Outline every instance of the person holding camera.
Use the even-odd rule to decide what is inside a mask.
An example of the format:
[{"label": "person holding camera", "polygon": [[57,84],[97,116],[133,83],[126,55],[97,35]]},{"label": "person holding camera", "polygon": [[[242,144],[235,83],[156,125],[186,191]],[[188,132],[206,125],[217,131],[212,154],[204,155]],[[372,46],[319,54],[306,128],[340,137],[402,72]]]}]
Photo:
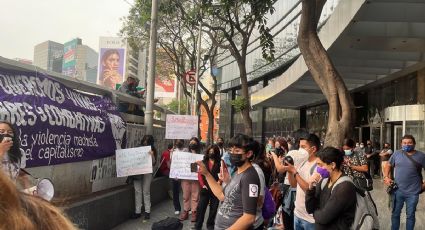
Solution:
[{"label": "person holding camera", "polygon": [[[406,230],[413,230],[415,225],[415,215],[416,209],[419,199],[419,194],[423,192],[425,188],[425,185],[422,180],[422,168],[425,168],[425,155],[423,152],[415,150],[415,144],[416,146],[415,138],[411,135],[403,135],[401,142],[402,149],[394,152],[384,167],[384,183],[388,186],[393,187],[395,191],[392,191],[393,201],[393,206],[391,220],[391,230],[399,229],[400,225],[400,214],[405,202],[406,204]],[[394,168],[394,181],[391,177],[390,173],[392,168]]]},{"label": "person holding camera", "polygon": [[[300,148],[301,148],[308,152],[308,159],[303,162],[298,166],[295,166],[287,161],[285,161],[284,170],[289,173],[288,177],[291,187],[297,187],[296,192],[295,204],[294,213],[294,230],[307,230],[314,229],[314,219],[313,215],[307,213],[305,206],[305,192],[309,187],[309,183],[313,182],[317,182],[321,179],[320,174],[316,172],[316,153],[320,148],[320,139],[314,134],[309,134],[308,139],[300,139]],[[272,158],[278,158],[274,153]]]}]

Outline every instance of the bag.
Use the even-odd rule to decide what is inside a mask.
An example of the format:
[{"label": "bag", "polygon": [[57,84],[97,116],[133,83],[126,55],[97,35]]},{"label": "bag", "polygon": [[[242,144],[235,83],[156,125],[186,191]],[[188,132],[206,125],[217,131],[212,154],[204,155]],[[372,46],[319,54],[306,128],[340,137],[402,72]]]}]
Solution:
[{"label": "bag", "polygon": [[[368,191],[364,191],[356,187],[356,200],[357,198],[356,207],[354,221],[350,229],[355,230],[363,229],[372,230],[379,229],[379,222],[377,209],[375,204],[369,192]],[[336,181],[332,188],[331,193],[335,187],[339,184],[343,182],[348,181],[354,184],[352,180],[347,176],[343,176]],[[327,183],[328,178],[324,178],[321,183],[321,189],[323,190]]]},{"label": "bag", "polygon": [[264,219],[269,219],[274,216],[274,215],[276,211],[276,205],[268,188],[266,187],[265,186],[264,201],[262,208],[262,215]]},{"label": "bag", "polygon": [[370,174],[368,173],[364,173],[365,177],[363,178],[361,178],[355,177],[353,181],[355,186],[360,189],[364,190],[365,191],[372,191],[373,189],[373,180]]},{"label": "bag", "polygon": [[167,218],[154,223],[153,222],[152,229],[153,230],[182,230],[183,226],[183,225],[178,218],[172,217],[167,217]]},{"label": "bag", "polygon": [[270,193],[274,202],[275,202],[275,209],[279,209],[278,208],[282,203],[282,193],[279,187],[279,184],[277,183],[273,183],[270,189]]}]

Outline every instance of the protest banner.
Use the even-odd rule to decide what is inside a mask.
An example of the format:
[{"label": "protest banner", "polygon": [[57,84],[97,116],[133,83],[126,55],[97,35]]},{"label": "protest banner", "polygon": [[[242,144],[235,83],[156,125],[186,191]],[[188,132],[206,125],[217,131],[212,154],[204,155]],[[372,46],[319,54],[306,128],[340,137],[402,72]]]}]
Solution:
[{"label": "protest banner", "polygon": [[125,124],[111,98],[104,96],[90,95],[66,86],[52,77],[36,71],[22,71],[0,68],[0,120],[10,121],[17,129],[17,137],[19,138],[21,147],[25,153],[27,167],[43,166],[98,159],[114,155],[116,149],[120,149],[124,142]]},{"label": "protest banner", "polygon": [[142,147],[116,150],[116,163],[117,177],[122,177],[134,175],[145,174],[153,172],[152,167],[152,158],[148,151],[151,151],[151,146],[144,146]]},{"label": "protest banner", "polygon": [[197,173],[195,172],[191,172],[190,164],[203,159],[204,156],[200,154],[196,154],[187,152],[174,152],[173,151],[171,164],[169,177],[172,178],[182,179],[193,180],[198,180]]},{"label": "protest banner", "polygon": [[185,115],[173,115],[167,114],[166,121],[166,134],[165,139],[189,139],[193,137],[197,137],[198,135],[198,118],[197,116]]}]

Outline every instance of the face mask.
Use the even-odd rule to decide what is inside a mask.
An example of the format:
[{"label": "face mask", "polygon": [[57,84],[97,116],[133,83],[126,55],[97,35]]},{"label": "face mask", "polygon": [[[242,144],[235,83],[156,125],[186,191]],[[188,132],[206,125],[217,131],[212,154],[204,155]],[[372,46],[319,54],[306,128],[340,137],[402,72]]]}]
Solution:
[{"label": "face mask", "polygon": [[327,178],[329,178],[330,174],[326,169],[319,166],[318,166],[316,170],[320,175],[321,175],[322,179]]},{"label": "face mask", "polygon": [[235,154],[229,153],[230,159],[230,161],[233,166],[240,167],[245,163],[245,160],[242,160],[242,154]]},{"label": "face mask", "polygon": [[13,141],[13,136],[12,136],[9,134],[0,134],[0,141],[3,141],[4,138],[7,137],[12,139]]},{"label": "face mask", "polygon": [[360,148],[364,148],[364,147],[363,143],[361,146],[360,144]]},{"label": "face mask", "polygon": [[299,148],[299,150],[298,150],[301,155],[309,156],[307,155],[309,155],[308,151],[303,148]]},{"label": "face mask", "polygon": [[213,158],[215,154],[213,153],[215,152],[210,152],[209,154],[208,152],[208,157],[211,158]]},{"label": "face mask", "polygon": [[196,144],[189,144],[189,149],[191,150],[195,150],[195,152],[198,148],[198,145]]},{"label": "face mask", "polygon": [[223,147],[223,142],[219,142],[216,144],[220,147]]},{"label": "face mask", "polygon": [[402,145],[402,150],[406,152],[410,152],[414,150],[415,149],[415,145]]},{"label": "face mask", "polygon": [[344,150],[345,155],[348,156],[352,155],[352,150]]},{"label": "face mask", "polygon": [[356,146],[357,147],[361,146],[357,143]]}]

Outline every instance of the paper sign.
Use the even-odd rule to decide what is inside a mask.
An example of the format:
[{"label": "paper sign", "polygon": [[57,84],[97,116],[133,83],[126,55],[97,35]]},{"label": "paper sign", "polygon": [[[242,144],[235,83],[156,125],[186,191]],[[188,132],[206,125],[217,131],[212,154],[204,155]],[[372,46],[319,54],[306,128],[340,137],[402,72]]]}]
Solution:
[{"label": "paper sign", "polygon": [[166,120],[166,134],[165,139],[190,139],[193,137],[197,137],[198,135],[198,117],[196,116],[184,115],[167,115]]},{"label": "paper sign", "polygon": [[187,152],[173,152],[171,164],[169,177],[172,178],[182,179],[193,180],[198,180],[197,173],[198,172],[191,172],[190,164],[203,159],[204,156],[200,154],[196,154]]},{"label": "paper sign", "polygon": [[117,177],[122,177],[134,175],[145,174],[153,172],[152,167],[152,158],[149,152],[151,150],[151,146],[144,146],[142,147],[116,150],[116,159]]}]

